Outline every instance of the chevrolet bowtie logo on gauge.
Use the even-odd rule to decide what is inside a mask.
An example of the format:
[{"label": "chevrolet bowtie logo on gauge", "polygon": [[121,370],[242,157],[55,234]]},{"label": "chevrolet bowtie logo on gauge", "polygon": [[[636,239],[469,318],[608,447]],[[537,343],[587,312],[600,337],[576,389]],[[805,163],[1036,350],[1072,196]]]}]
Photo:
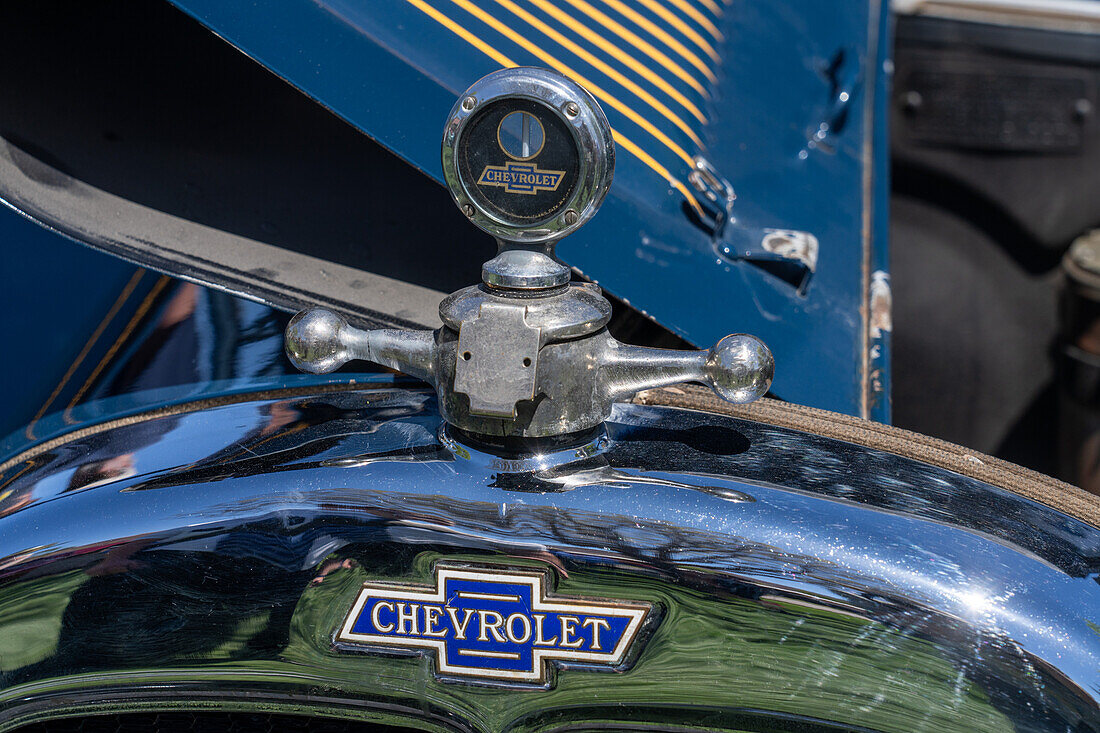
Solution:
[{"label": "chevrolet bowtie logo on gauge", "polygon": [[540,191],[556,191],[564,175],[565,171],[556,171],[540,170],[535,164],[527,165],[510,161],[503,166],[497,166],[487,165],[478,181],[479,186],[501,186],[507,193],[534,194]]},{"label": "chevrolet bowtie logo on gauge", "polygon": [[457,204],[474,223],[505,242],[535,244],[555,241],[580,227],[599,208],[610,184],[614,166],[614,148],[610,127],[598,104],[586,91],[560,74],[544,69],[521,67],[494,72],[474,84],[456,103],[445,127],[442,158],[445,176]]}]

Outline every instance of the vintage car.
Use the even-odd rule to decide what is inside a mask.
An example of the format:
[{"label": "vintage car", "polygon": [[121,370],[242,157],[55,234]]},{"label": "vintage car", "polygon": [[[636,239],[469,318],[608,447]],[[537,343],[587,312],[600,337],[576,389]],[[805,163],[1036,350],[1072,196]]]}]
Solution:
[{"label": "vintage car", "polygon": [[37,1],[4,6],[0,120],[0,213],[7,348],[0,450],[0,731],[658,730],[1100,731],[1100,497],[990,455],[890,426],[891,292],[886,256],[890,17],[882,2],[683,0],[175,0],[171,3]]}]

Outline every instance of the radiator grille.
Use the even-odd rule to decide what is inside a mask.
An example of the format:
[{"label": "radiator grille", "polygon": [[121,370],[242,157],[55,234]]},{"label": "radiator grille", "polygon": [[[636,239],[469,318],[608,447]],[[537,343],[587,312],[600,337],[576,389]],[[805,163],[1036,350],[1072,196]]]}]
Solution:
[{"label": "radiator grille", "polygon": [[17,733],[403,733],[405,729],[354,721],[302,716],[261,713],[172,712],[168,713],[134,713],[68,718],[33,724],[20,728]]}]

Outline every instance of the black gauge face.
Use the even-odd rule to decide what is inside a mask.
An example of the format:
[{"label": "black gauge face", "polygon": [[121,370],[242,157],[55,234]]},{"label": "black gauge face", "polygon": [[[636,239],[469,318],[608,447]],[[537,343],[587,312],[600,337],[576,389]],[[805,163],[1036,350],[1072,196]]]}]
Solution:
[{"label": "black gauge face", "polygon": [[510,224],[529,224],[550,218],[562,212],[578,183],[580,166],[577,143],[567,123],[553,111],[541,103],[524,99],[508,99],[487,103],[468,123],[456,150],[456,162],[471,198],[484,210]]}]

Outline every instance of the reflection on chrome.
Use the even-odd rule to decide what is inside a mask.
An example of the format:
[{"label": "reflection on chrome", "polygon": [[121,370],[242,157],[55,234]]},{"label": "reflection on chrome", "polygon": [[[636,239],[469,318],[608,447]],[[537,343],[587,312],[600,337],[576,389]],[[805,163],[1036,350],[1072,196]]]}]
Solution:
[{"label": "reflection on chrome", "polygon": [[[783,724],[904,731],[1083,730],[1097,719],[1100,690],[1100,530],[989,484],[880,451],[768,425],[701,413],[654,407],[616,405],[606,432],[572,446],[544,447],[527,468],[446,440],[429,393],[397,387],[381,376],[367,391],[260,400],[223,407],[218,422],[153,417],[148,431],[107,430],[91,446],[78,440],[44,455],[8,488],[31,498],[0,520],[0,721],[13,722],[49,710],[76,709],[87,694],[110,706],[225,703],[243,707],[355,716],[481,731],[540,731],[549,726],[619,725],[642,718],[676,728],[741,729]],[[428,586],[438,562],[544,570],[562,596],[650,603],[657,619],[625,672],[555,668],[547,689],[520,691],[437,680],[428,656],[337,649],[332,637],[365,580]],[[132,453],[139,473],[71,491],[61,478],[82,462]],[[157,450],[165,440],[204,447],[205,456]]]}]

